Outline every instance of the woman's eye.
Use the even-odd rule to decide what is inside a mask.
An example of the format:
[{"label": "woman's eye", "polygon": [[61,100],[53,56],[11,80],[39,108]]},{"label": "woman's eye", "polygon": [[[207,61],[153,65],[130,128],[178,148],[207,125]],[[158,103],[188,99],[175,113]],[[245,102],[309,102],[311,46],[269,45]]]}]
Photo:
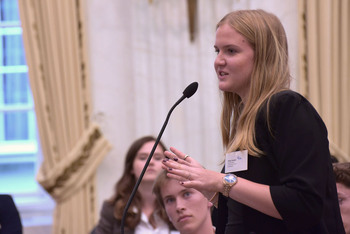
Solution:
[{"label": "woman's eye", "polygon": [[236,50],[234,49],[228,49],[228,52],[232,54],[232,53],[236,53]]},{"label": "woman's eye", "polygon": [[219,54],[219,50],[217,49],[215,49],[215,53],[218,54]]},{"label": "woman's eye", "polygon": [[164,159],[163,155],[157,154],[152,157],[156,160],[159,161],[160,161]]},{"label": "woman's eye", "polygon": [[184,195],[184,197],[188,197],[192,194],[189,192],[185,192]]}]

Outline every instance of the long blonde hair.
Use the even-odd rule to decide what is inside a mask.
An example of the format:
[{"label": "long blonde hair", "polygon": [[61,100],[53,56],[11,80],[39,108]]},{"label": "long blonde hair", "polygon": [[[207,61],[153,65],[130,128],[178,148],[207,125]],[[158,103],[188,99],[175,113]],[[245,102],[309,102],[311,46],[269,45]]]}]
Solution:
[{"label": "long blonde hair", "polygon": [[249,94],[247,100],[244,104],[239,96],[235,93],[227,92],[223,92],[223,105],[221,117],[221,127],[223,144],[227,152],[248,149],[249,155],[258,156],[264,153],[257,147],[255,139],[255,122],[261,106],[268,102],[272,95],[282,90],[289,89],[290,81],[290,76],[288,60],[288,48],[286,35],[283,27],[279,19],[274,15],[261,10],[241,10],[229,13],[217,24],[217,28],[224,24],[229,25],[247,39],[254,51],[254,64],[251,78]]}]

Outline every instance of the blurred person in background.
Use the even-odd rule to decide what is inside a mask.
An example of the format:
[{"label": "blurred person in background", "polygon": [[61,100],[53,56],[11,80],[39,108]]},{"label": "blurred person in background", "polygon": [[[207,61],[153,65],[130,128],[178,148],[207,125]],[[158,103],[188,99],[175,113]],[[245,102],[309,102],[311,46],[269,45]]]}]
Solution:
[{"label": "blurred person in background", "polygon": [[[115,192],[113,196],[104,202],[100,214],[100,218],[98,224],[92,233],[95,234],[116,234],[121,233],[121,222],[124,210],[135,185],[141,173],[151,151],[156,140],[153,136],[145,136],[138,139],[132,143],[126,155],[124,165],[124,170],[122,175],[115,185]],[[168,224],[163,220],[167,217],[161,217],[155,212],[157,205],[155,200],[155,196],[152,192],[152,186],[157,176],[162,170],[161,165],[164,158],[163,153],[166,149],[165,145],[160,141],[157,147],[150,162],[126,215],[124,231],[125,234],[169,234],[170,230]]]},{"label": "blurred person in background", "polygon": [[336,179],[336,183],[340,210],[346,234],[350,234],[350,162],[346,162],[342,163],[335,163],[333,164],[333,168]]}]

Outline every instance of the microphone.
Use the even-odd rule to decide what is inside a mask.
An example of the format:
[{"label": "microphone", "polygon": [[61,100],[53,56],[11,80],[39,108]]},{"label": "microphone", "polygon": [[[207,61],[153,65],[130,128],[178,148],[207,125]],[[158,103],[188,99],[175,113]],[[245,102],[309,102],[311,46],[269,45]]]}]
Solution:
[{"label": "microphone", "polygon": [[183,92],[183,96],[175,103],[169,111],[165,121],[158,136],[150,153],[142,171],[135,185],[124,210],[121,222],[121,233],[124,234],[124,227],[126,215],[129,208],[138,188],[140,183],[147,168],[151,160],[155,150],[156,149],[159,142],[167,124],[169,119],[172,112],[178,104],[182,102],[185,98],[189,98],[190,97],[197,91],[198,87],[198,82],[194,82],[187,86]]}]

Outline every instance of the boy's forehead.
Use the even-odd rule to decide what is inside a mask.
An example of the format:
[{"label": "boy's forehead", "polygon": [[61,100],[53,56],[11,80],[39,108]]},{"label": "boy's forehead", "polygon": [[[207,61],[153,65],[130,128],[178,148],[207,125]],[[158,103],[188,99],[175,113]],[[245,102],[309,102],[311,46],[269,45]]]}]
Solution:
[{"label": "boy's forehead", "polygon": [[161,190],[162,197],[170,196],[171,195],[175,195],[182,192],[187,189],[184,186],[180,185],[180,184],[177,180],[173,179],[168,179],[170,180],[166,180],[164,184],[162,185]]}]

